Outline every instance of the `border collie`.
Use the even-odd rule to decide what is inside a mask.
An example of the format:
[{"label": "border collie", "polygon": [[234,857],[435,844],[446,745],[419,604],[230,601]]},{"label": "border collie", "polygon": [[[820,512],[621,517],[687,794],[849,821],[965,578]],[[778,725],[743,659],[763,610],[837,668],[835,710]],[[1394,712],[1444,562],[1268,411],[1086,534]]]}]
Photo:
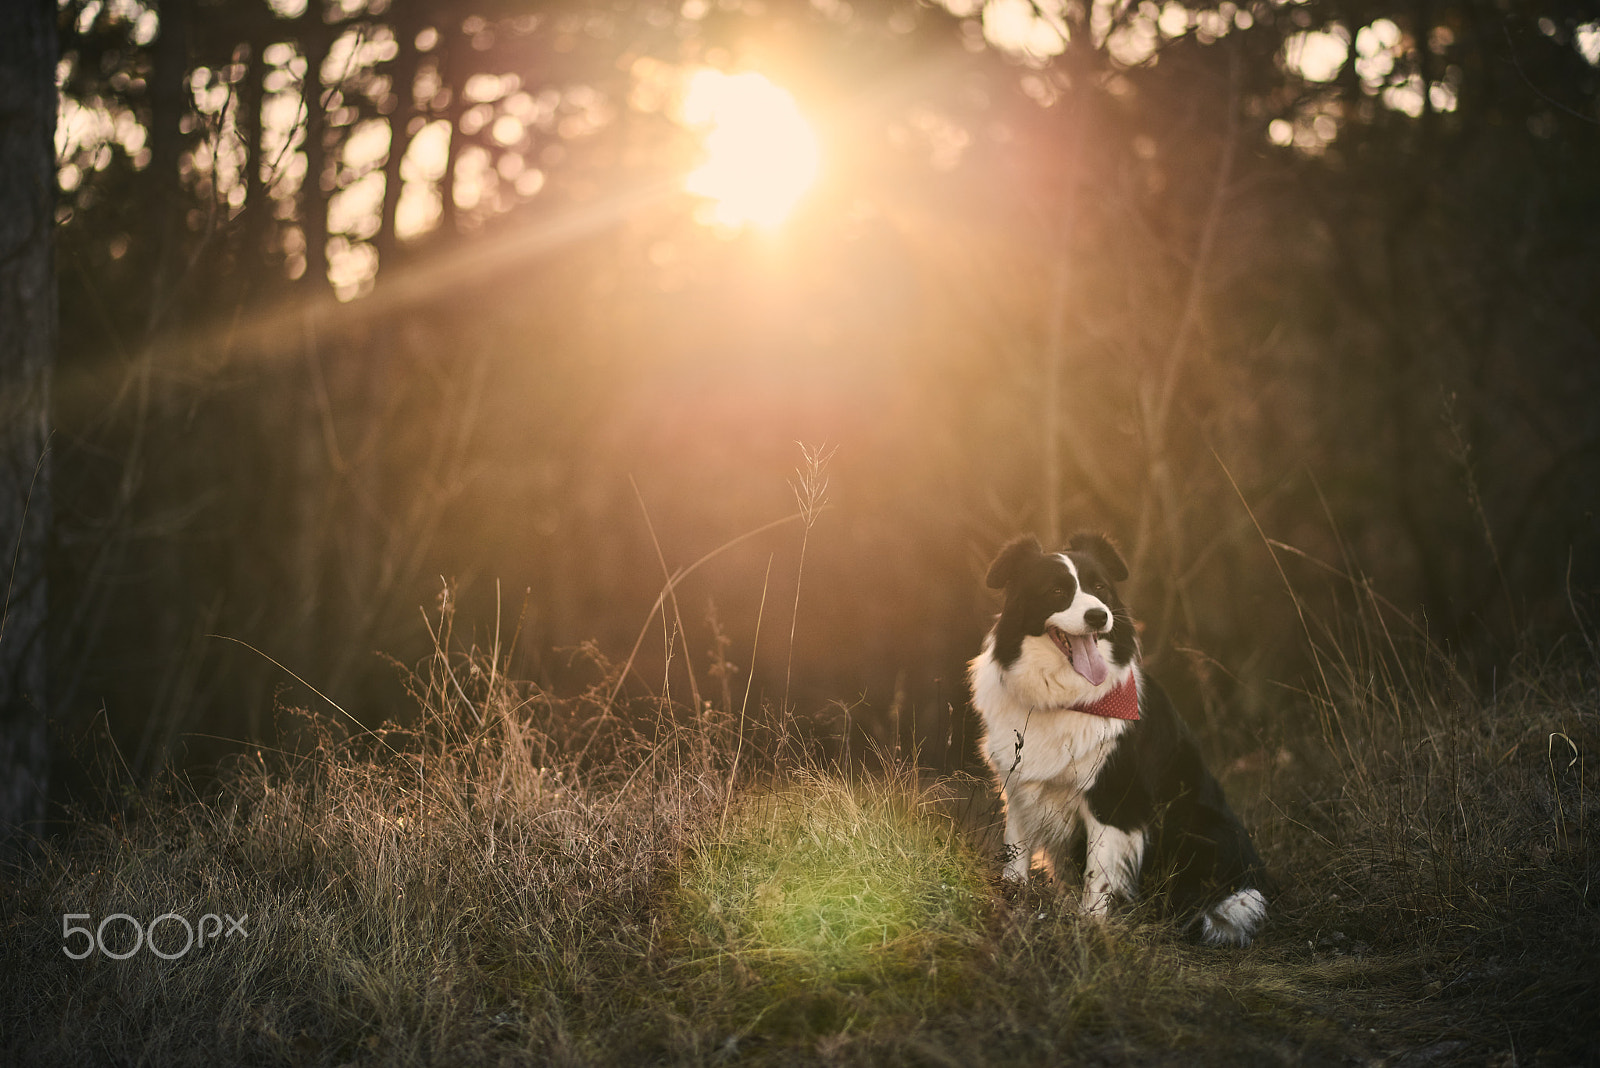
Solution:
[{"label": "border collie", "polygon": [[1207,945],[1247,945],[1267,918],[1261,861],[1216,780],[1204,766],[1193,738],[1166,694],[1141,672],[1135,626],[1114,587],[1129,574],[1116,548],[1101,534],[1077,534],[1064,553],[1046,554],[1032,535],[1005,545],[988,572],[987,586],[1005,591],[1004,607],[968,672],[975,706],[984,723],[983,756],[991,767],[1005,805],[1006,879],[1024,884],[1036,849],[1059,879],[1075,860],[1084,875],[1082,912],[1102,918],[1115,906],[1145,896],[1190,919]]}]

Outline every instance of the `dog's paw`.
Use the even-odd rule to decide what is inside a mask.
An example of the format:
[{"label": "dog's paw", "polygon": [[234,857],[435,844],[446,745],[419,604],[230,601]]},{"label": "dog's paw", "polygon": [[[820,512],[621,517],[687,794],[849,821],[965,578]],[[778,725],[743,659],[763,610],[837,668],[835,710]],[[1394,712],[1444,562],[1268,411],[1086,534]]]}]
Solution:
[{"label": "dog's paw", "polygon": [[1249,944],[1266,920],[1266,900],[1259,890],[1251,888],[1238,891],[1203,912],[1201,919],[1201,938],[1206,945],[1242,947]]},{"label": "dog's paw", "polygon": [[1002,880],[1008,886],[1015,887],[1021,889],[1026,887],[1029,881],[1029,868],[1025,865],[1017,865],[1009,864],[1002,870]]},{"label": "dog's paw", "polygon": [[1031,858],[1029,851],[1020,846],[1012,844],[1005,847],[1001,852],[1002,878],[1007,885],[1021,887],[1027,884],[1030,872]]},{"label": "dog's paw", "polygon": [[1094,921],[1103,921],[1109,918],[1114,912],[1117,902],[1115,895],[1107,889],[1086,889],[1079,905],[1079,914]]}]

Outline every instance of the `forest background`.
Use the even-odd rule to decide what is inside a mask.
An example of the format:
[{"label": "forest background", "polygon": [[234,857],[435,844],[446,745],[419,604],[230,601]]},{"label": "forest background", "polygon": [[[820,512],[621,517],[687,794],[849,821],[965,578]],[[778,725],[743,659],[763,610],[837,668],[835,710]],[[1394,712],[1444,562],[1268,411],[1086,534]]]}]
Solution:
[{"label": "forest background", "polygon": [[[398,714],[400,673],[434,647],[423,618],[448,587],[461,626],[504,633],[518,673],[554,693],[579,692],[634,649],[668,574],[724,550],[677,585],[670,627],[638,645],[627,692],[708,698],[754,679],[756,697],[814,722],[822,752],[877,740],[945,770],[973,762],[963,671],[995,607],[980,578],[994,547],[1019,531],[1107,530],[1125,548],[1149,660],[1194,706],[1209,746],[1247,752],[1306,665],[1296,601],[1336,615],[1339,597],[1364,587],[1493,682],[1514,653],[1564,643],[1600,588],[1600,256],[1600,25],[1579,1],[1413,0],[1221,4],[704,0],[596,3],[397,0],[69,0],[58,7],[55,237],[61,328],[48,399],[18,391],[49,450],[10,445],[9,545],[24,501],[47,534],[19,538],[7,599],[12,741],[48,720],[51,797],[84,798],[109,737],[131,783],[277,737],[276,709],[315,703],[302,678],[369,725]],[[821,177],[780,226],[721,222],[682,187],[704,134],[682,111],[686,81],[703,70],[760,72],[789,91],[818,134]],[[828,461],[826,511],[796,516],[797,442]]]}]

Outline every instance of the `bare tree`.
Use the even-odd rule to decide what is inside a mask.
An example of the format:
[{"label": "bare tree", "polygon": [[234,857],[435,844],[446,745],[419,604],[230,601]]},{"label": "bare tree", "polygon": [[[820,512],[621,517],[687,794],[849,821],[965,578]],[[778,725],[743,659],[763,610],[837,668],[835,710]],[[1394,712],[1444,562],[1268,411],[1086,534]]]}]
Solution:
[{"label": "bare tree", "polygon": [[46,680],[46,584],[44,559],[51,514],[46,452],[57,317],[53,227],[55,178],[53,144],[56,112],[55,69],[57,53],[56,6],[53,0],[23,0],[0,5],[0,546],[5,550],[0,582],[5,594],[0,617],[0,839],[39,828],[44,813],[49,761]]}]

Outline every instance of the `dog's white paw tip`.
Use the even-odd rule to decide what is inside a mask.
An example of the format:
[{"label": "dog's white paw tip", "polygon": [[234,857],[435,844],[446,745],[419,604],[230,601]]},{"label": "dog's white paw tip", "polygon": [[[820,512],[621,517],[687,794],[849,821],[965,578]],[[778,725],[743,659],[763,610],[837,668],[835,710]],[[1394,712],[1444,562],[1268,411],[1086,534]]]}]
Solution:
[{"label": "dog's white paw tip", "polygon": [[1252,888],[1239,891],[1208,909],[1202,914],[1202,940],[1206,945],[1243,947],[1248,944],[1266,920],[1266,898],[1257,890]]}]

